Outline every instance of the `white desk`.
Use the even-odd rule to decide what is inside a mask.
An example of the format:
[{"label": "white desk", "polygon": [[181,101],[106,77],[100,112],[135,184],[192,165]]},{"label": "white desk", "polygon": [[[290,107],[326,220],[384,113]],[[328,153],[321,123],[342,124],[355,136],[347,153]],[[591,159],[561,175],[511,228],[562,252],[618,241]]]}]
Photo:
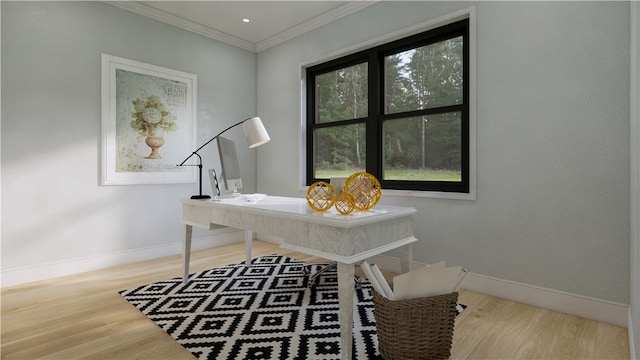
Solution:
[{"label": "white desk", "polygon": [[[341,345],[341,359],[351,359],[354,297],[354,266],[365,259],[412,243],[418,240],[413,236],[412,223],[412,216],[417,211],[413,208],[392,206],[377,206],[370,211],[341,215],[333,209],[323,213],[315,213],[308,206],[305,199],[269,196],[255,203],[230,199],[217,202],[206,200],[183,200],[184,247],[183,251],[184,263],[184,283],[188,280],[192,233],[192,226],[209,229],[224,226],[246,230],[247,265],[251,262],[251,243],[254,232],[282,237],[284,241],[281,247],[317,256],[337,262],[339,294]],[[407,246],[401,261],[402,272],[408,271],[411,260],[411,247]]]}]

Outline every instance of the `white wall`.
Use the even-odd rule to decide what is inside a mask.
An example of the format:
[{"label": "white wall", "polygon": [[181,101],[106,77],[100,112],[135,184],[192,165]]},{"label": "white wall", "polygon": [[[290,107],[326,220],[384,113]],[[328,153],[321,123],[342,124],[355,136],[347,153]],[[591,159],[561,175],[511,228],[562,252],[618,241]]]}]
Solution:
[{"label": "white wall", "polygon": [[[197,192],[197,184],[100,186],[100,54],[105,53],[195,74],[198,78],[198,145],[230,125],[256,113],[256,55],[252,53],[98,2],[1,2],[2,7],[2,257],[3,285],[30,279],[11,278],[14,274],[31,269],[32,276],[43,278],[88,270],[92,266],[101,267],[158,255],[158,250],[179,253],[182,234],[180,225],[181,207],[179,201]],[[255,191],[255,151],[238,147],[247,192]],[[206,168],[219,164],[215,143],[201,152]],[[242,130],[228,132],[230,138],[244,142]],[[212,193],[207,176],[203,186],[206,193]],[[196,232],[195,237],[204,237],[210,233]],[[46,273],[53,268],[58,273]],[[270,119],[262,117],[267,125]]]},{"label": "white wall", "polygon": [[[622,303],[629,303],[629,2],[477,2],[477,201],[382,196],[384,203],[408,205],[419,209],[413,225],[420,242],[414,247],[414,260],[428,263],[445,259],[451,264],[461,264],[480,274]],[[380,2],[361,11],[258,54],[258,113],[275,121],[269,126],[273,141],[258,152],[258,192],[301,197],[299,161],[304,150],[300,145],[301,124],[300,97],[301,65],[372,42],[383,36],[467,7],[467,2]]]}]

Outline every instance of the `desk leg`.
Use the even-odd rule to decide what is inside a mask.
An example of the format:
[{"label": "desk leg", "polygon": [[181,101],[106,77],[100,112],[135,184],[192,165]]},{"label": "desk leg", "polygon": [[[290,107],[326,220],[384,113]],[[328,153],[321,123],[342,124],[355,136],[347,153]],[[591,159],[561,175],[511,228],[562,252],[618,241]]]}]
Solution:
[{"label": "desk leg", "polygon": [[413,244],[409,244],[400,248],[401,254],[400,258],[401,264],[400,263],[401,269],[401,273],[406,273],[410,271],[411,270],[411,266],[413,259],[413,252],[412,250]]},{"label": "desk leg", "polygon": [[192,237],[192,226],[184,224],[183,255],[183,264],[184,268],[183,273],[183,283],[186,283],[188,279],[190,262],[190,257]]},{"label": "desk leg", "polygon": [[251,265],[252,257],[252,249],[253,231],[249,230],[245,230],[245,236],[246,256],[246,266],[250,266]]},{"label": "desk leg", "polygon": [[352,337],[353,325],[354,297],[354,288],[355,284],[354,277],[354,264],[344,264],[337,262],[339,295],[339,312],[340,328],[341,360],[350,360],[352,357],[352,349],[353,335]]}]

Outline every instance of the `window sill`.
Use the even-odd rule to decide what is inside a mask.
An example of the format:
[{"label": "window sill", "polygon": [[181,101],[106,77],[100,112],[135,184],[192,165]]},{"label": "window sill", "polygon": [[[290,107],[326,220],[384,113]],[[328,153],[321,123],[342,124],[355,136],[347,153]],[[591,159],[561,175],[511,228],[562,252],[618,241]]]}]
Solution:
[{"label": "window sill", "polygon": [[405,197],[424,198],[451,199],[458,200],[476,200],[475,192],[467,193],[444,192],[428,191],[402,190],[382,189],[383,196]]},{"label": "window sill", "polygon": [[[389,189],[382,189],[382,196],[404,197],[421,198],[450,199],[453,200],[462,200],[475,201],[476,199],[475,191],[468,193],[441,192],[431,191],[400,190]],[[300,186],[299,191],[305,194],[308,190],[308,186]]]}]

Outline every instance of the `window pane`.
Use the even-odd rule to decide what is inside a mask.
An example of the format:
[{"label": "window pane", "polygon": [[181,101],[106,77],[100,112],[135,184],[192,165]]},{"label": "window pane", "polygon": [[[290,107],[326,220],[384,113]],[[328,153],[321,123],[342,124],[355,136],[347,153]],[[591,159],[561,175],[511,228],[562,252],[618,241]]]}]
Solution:
[{"label": "window pane", "polygon": [[368,84],[367,75],[368,63],[363,63],[352,66],[343,68],[327,73],[319,75],[315,77],[316,85],[315,92],[316,110],[316,123],[321,123],[366,117],[368,113]]},{"label": "window pane", "polygon": [[326,179],[338,176],[349,176],[355,172],[364,171],[366,163],[365,152],[365,128],[364,124],[353,124],[355,125],[338,126],[327,128],[316,129],[314,132],[314,177],[317,179]]},{"label": "window pane", "polygon": [[463,103],[463,37],[458,37],[406,51],[385,57],[384,65],[385,69],[385,113],[389,114],[459,104]]},{"label": "window pane", "polygon": [[446,181],[461,182],[461,112],[456,112],[433,115],[415,117],[386,121],[383,125],[384,143],[383,176],[384,180],[429,181]]}]

